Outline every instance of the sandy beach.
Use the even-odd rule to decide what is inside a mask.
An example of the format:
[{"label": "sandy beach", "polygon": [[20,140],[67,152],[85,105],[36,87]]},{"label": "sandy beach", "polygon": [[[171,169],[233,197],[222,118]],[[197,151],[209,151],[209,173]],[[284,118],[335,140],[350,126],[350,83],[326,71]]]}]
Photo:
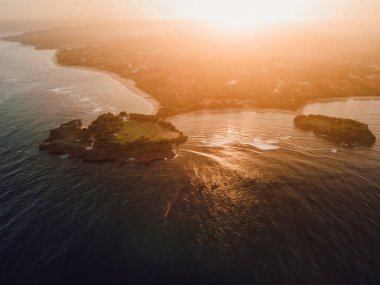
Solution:
[{"label": "sandy beach", "polygon": [[139,96],[142,97],[147,100],[152,104],[153,108],[153,113],[151,114],[156,114],[158,111],[160,107],[160,103],[150,95],[146,93],[137,87],[135,82],[133,80],[124,78],[114,73],[94,68],[79,66],[67,66],[61,65],[58,61],[56,56],[58,51],[56,50],[53,57],[52,56],[52,60],[57,67],[68,68],[72,68],[76,69],[85,70],[102,73],[107,75],[116,80],[122,83],[126,88],[134,93]]},{"label": "sandy beach", "polygon": [[[58,63],[56,55],[58,51],[55,51],[52,61],[59,67],[67,68],[71,68],[90,71],[103,73],[120,82],[128,89],[137,95],[149,101],[152,105],[154,109],[152,114],[156,114],[160,107],[160,103],[150,95],[138,88],[133,80],[124,78],[117,74],[110,72],[94,68],[89,67],[77,66],[65,66]],[[243,108],[239,107],[237,108],[233,108],[219,109],[222,110],[248,110],[258,112],[273,112],[285,114],[296,115],[302,115],[305,107],[311,104],[318,103],[323,103],[335,101],[344,101],[349,99],[360,100],[376,99],[380,99],[379,97],[373,96],[352,97],[348,96],[349,97],[341,97],[321,98],[309,101],[295,110],[288,110],[273,108]],[[172,118],[177,116],[189,113],[199,112],[213,109],[205,109],[197,110],[171,116]]]}]

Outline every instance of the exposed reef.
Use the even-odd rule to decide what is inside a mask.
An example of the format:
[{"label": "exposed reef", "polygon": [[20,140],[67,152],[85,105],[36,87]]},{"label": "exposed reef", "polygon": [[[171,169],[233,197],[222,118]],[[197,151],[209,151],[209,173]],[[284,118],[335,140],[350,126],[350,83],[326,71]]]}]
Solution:
[{"label": "exposed reef", "polygon": [[334,142],[338,143],[342,145],[352,146],[359,145],[371,146],[375,143],[376,139],[375,135],[370,131],[367,124],[357,121],[351,119],[347,119],[331,117],[320,115],[301,115],[294,118],[294,122],[295,126],[301,129],[306,130],[313,130],[315,134],[325,137],[330,140]]},{"label": "exposed reef", "polygon": [[53,155],[61,155],[66,154],[71,158],[81,158],[87,162],[96,162],[117,161],[123,163],[131,159],[137,162],[145,163],[149,163],[155,160],[174,158],[175,154],[172,146],[181,144],[187,142],[187,137],[169,122],[164,121],[156,115],[128,114],[122,111],[118,116],[108,113],[101,115],[87,127],[84,127],[81,120],[75,120],[62,124],[57,128],[50,131],[49,138],[39,145],[40,150],[45,151]]}]

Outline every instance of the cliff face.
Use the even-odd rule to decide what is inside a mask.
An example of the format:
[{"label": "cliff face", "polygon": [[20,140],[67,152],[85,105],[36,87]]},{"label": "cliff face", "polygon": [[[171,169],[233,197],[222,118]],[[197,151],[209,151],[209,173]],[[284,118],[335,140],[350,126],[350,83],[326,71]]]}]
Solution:
[{"label": "cliff face", "polygon": [[303,115],[295,117],[294,122],[295,126],[301,129],[306,130],[313,130],[315,134],[324,136],[330,140],[340,144],[350,146],[359,145],[372,146],[376,142],[376,138],[374,134],[369,130],[368,125],[354,120],[324,116],[322,115]]},{"label": "cliff face", "polygon": [[[187,138],[170,123],[166,122],[155,116],[146,116],[139,118],[136,113],[133,120],[126,120],[127,115],[123,113],[118,116],[108,113],[99,116],[88,128],[82,128],[82,120],[74,120],[61,125],[57,128],[50,131],[49,136],[39,147],[41,151],[47,151],[49,154],[56,155],[68,154],[70,158],[81,158],[87,162],[125,161],[131,159],[137,162],[149,163],[155,160],[173,158],[175,155],[172,148],[174,144],[177,145],[187,142]],[[169,135],[168,138],[161,136],[163,133]],[[153,132],[154,131],[158,132],[158,135]]]}]

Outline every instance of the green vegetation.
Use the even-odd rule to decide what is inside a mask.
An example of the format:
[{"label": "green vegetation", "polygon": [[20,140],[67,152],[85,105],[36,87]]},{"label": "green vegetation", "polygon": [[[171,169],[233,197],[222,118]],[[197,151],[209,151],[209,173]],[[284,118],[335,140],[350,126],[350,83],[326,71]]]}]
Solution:
[{"label": "green vegetation", "polygon": [[351,146],[358,145],[364,145],[371,146],[375,143],[376,139],[372,132],[368,129],[368,125],[354,120],[331,117],[319,115],[303,115],[295,117],[294,122],[295,126],[302,129],[307,130],[313,130],[316,134],[324,136],[333,141],[338,143],[347,145]]},{"label": "green vegetation", "polygon": [[[126,122],[117,134],[116,136],[116,140],[125,142],[129,143],[135,141],[139,139],[144,139],[152,141],[158,141],[163,140],[162,133],[170,132],[170,130],[162,128],[156,124],[153,123],[131,120]],[[175,135],[178,136],[177,132]]]},{"label": "green vegetation", "polygon": [[116,116],[110,113],[102,114],[87,128],[82,128],[82,121],[76,120],[63,124],[58,128],[50,131],[50,136],[44,143],[40,145],[40,150],[46,150],[50,153],[55,154],[61,154],[66,153],[73,157],[82,157],[88,161],[99,161],[118,160],[128,158],[135,158],[141,161],[149,161],[162,158],[169,158],[174,156],[172,149],[173,144],[179,145],[187,141],[187,137],[180,132],[169,122],[164,121],[157,116],[152,116],[137,114],[129,114],[123,112]]},{"label": "green vegetation", "polygon": [[[176,114],[207,108],[256,107],[295,110],[310,101],[335,97],[364,96],[380,96],[380,36],[359,34],[352,35],[311,32],[300,29],[286,35],[280,31],[263,36],[254,36],[226,38],[210,33],[208,28],[194,27],[187,23],[155,22],[124,25],[90,25],[78,27],[57,28],[10,37],[6,38],[34,45],[39,48],[58,48],[57,59],[61,65],[90,67],[115,73],[125,78],[134,80],[139,88],[156,98],[161,105],[158,115],[163,118]],[[164,31],[158,35],[157,30]]]},{"label": "green vegetation", "polygon": [[[118,116],[108,113],[99,116],[84,132],[88,132],[87,136],[92,134],[97,141],[104,142],[114,142],[114,143],[127,145],[136,142],[155,143],[171,141],[174,142],[179,139],[182,135],[171,123],[161,120],[157,115],[152,115],[133,114],[128,115],[124,112]],[[127,120],[123,120],[123,117],[128,118]]]},{"label": "green vegetation", "polygon": [[101,141],[106,141],[113,140],[115,135],[123,126],[124,125],[123,120],[120,116],[114,116],[114,115],[110,113],[100,115],[94,122],[93,120],[92,124],[88,127],[88,130],[85,130],[88,136],[89,135],[93,135],[96,140]]}]

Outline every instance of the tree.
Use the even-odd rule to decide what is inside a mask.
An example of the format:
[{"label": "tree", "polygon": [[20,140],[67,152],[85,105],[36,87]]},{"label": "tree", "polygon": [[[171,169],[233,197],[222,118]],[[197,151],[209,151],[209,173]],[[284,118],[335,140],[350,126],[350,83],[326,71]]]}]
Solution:
[{"label": "tree", "polygon": [[121,111],[123,112],[120,112],[119,116],[122,117],[127,117],[128,115],[125,111]]}]

